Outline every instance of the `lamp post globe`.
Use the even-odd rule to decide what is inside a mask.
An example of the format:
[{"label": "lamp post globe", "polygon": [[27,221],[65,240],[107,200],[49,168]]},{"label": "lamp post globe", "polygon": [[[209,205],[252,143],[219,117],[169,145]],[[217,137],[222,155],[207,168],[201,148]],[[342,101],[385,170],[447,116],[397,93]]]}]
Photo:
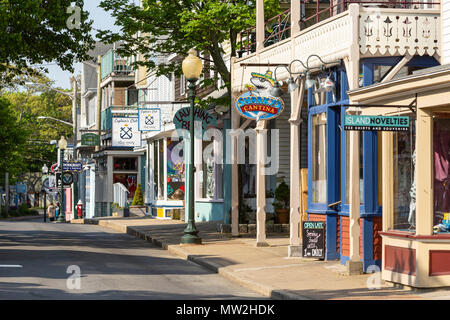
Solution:
[{"label": "lamp post globe", "polygon": [[189,179],[187,192],[188,196],[188,222],[186,227],[184,230],[184,234],[181,239],[181,244],[201,244],[202,239],[197,235],[199,231],[196,228],[195,224],[194,211],[195,200],[194,193],[195,195],[194,186],[194,114],[195,92],[195,83],[201,75],[202,69],[202,61],[197,57],[197,53],[194,49],[190,49],[187,57],[183,60],[182,65],[183,74],[184,74],[189,83],[190,112],[189,123],[190,139],[189,158],[186,162],[188,166],[187,175]]},{"label": "lamp post globe", "polygon": [[187,80],[194,80],[194,82],[199,79],[200,76],[202,71],[202,64],[201,60],[197,57],[197,53],[195,49],[190,49],[188,52],[188,56],[183,60],[182,65],[182,70],[184,75]]}]

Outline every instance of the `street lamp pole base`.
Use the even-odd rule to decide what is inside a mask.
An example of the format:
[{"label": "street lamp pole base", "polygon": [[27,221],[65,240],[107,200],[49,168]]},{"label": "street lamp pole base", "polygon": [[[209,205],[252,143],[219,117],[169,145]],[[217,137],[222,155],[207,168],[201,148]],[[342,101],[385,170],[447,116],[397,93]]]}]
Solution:
[{"label": "street lamp pole base", "polygon": [[196,235],[190,234],[185,234],[181,239],[181,244],[202,244],[202,239]]}]

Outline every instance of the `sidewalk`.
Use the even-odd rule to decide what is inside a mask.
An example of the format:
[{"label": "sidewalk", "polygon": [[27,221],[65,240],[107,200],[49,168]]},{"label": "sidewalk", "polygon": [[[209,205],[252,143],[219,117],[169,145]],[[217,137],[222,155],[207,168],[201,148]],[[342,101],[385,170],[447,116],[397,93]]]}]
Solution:
[{"label": "sidewalk", "polygon": [[[413,291],[406,289],[395,288],[390,284],[380,280],[376,282],[378,275],[370,274],[355,276],[347,276],[343,274],[346,268],[337,261],[323,261],[300,258],[287,258],[289,239],[287,235],[277,234],[269,234],[267,240],[271,247],[256,247],[254,236],[244,236],[236,238],[217,232],[217,222],[201,223],[196,223],[203,245],[179,245],[186,223],[175,220],[161,220],[144,217],[142,218],[102,218],[71,221],[75,223],[96,224],[149,241],[180,257],[194,262],[222,275],[232,281],[268,297],[280,299],[407,299],[450,298],[449,292],[424,291]],[[368,289],[368,281],[374,285],[379,283],[379,289]]]}]

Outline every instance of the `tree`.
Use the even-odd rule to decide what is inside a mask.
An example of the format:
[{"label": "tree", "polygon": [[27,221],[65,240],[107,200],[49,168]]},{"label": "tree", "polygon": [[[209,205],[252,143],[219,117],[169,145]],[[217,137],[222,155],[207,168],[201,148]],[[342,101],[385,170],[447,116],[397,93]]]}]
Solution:
[{"label": "tree", "polygon": [[[5,93],[1,96],[10,102],[10,113],[16,120],[21,129],[21,134],[25,138],[20,159],[23,163],[22,166],[23,172],[40,172],[44,163],[50,164],[50,162],[56,161],[57,156],[55,146],[48,143],[52,140],[59,140],[60,136],[72,137],[72,127],[52,120],[38,120],[37,116],[47,116],[70,122],[72,121],[72,110],[71,99],[67,96],[52,90],[46,90],[39,94],[31,88],[27,88],[30,89],[26,91]],[[17,159],[11,159],[11,161],[17,161]]]},{"label": "tree", "polygon": [[15,176],[23,170],[26,165],[24,158],[23,160],[24,152],[24,147],[27,136],[14,115],[13,111],[13,107],[10,101],[0,96],[0,137],[1,135],[0,144],[0,181],[4,181],[4,173],[8,171],[13,176]]},{"label": "tree", "polygon": [[88,13],[82,9],[84,0],[2,0],[0,6],[0,56],[0,88],[10,83],[13,78],[25,74],[36,74],[36,70],[41,71],[46,70],[45,66],[38,67],[33,65],[54,61],[63,69],[73,72],[73,66],[74,60],[82,61],[88,59],[87,52],[93,48],[94,42],[90,34],[92,22],[88,20]]},{"label": "tree", "polygon": [[134,197],[132,203],[132,205],[144,205],[144,201],[142,193],[141,184],[138,184],[136,189],[135,192]]},{"label": "tree", "polygon": [[[231,56],[236,56],[238,33],[255,24],[255,1],[235,0],[185,0],[181,1],[173,0],[143,0],[143,7],[133,4],[128,0],[103,0],[99,6],[112,13],[116,20],[116,25],[121,26],[121,34],[108,31],[102,31],[97,35],[107,43],[122,41],[123,45],[117,51],[125,56],[131,56],[138,52],[144,56],[143,61],[137,61],[136,65],[145,66],[151,70],[156,70],[158,75],[166,74],[175,71],[177,75],[181,73],[181,62],[176,62],[169,64],[156,64],[154,58],[158,56],[173,54],[185,55],[190,48],[195,48],[202,53],[201,58],[211,61],[210,68],[217,72],[223,80],[230,96],[231,90],[230,73],[223,57],[223,45],[228,42],[231,46]],[[265,0],[266,16],[273,16],[280,12],[279,0]],[[202,81],[201,85],[205,87],[213,84],[213,80],[207,79]],[[210,69],[203,69],[204,73],[209,73]]]}]

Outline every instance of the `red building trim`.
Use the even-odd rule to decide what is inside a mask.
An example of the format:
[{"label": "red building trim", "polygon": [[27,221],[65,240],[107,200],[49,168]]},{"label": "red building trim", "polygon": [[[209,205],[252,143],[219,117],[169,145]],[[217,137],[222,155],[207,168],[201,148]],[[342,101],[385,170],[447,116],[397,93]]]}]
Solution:
[{"label": "red building trim", "polygon": [[429,276],[450,275],[450,251],[448,250],[430,250],[429,253]]},{"label": "red building trim", "polygon": [[410,275],[416,275],[416,253],[415,249],[385,245],[385,254],[384,269],[395,272]]}]

